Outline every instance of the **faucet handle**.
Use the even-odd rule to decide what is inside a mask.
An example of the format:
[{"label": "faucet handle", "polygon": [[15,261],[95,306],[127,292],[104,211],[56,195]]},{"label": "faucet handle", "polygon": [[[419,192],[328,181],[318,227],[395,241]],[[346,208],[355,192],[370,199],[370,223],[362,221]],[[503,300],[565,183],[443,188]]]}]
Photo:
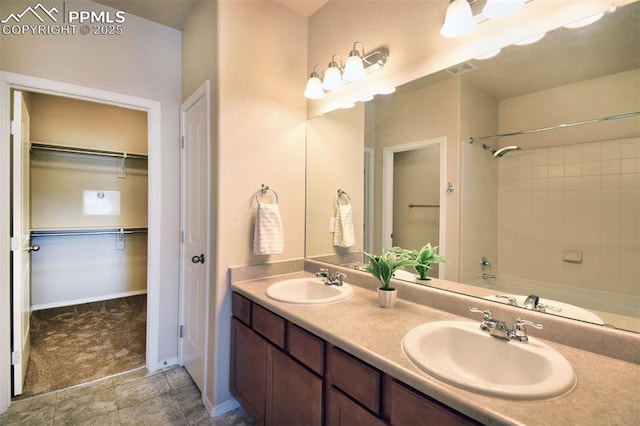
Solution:
[{"label": "faucet handle", "polygon": [[505,299],[507,300],[509,305],[516,306],[518,306],[517,300],[516,298],[512,296],[496,294],[495,297],[501,299]]},{"label": "faucet handle", "polygon": [[329,270],[325,268],[321,268],[320,271],[315,274],[318,277],[323,277],[328,275]]},{"label": "faucet handle", "polygon": [[531,326],[537,329],[541,329],[543,328],[543,324],[537,323],[527,320],[526,320],[519,317],[515,319],[514,328],[514,330],[523,330],[525,325]]},{"label": "faucet handle", "polygon": [[469,307],[469,310],[472,312],[482,313],[483,315],[483,321],[489,321],[493,319],[492,314],[490,310],[483,310],[476,307]]}]

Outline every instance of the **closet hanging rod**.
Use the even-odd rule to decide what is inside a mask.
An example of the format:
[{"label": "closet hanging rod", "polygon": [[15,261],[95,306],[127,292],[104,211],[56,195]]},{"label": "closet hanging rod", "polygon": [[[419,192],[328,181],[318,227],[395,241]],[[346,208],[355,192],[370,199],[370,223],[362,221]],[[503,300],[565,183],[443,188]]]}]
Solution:
[{"label": "closet hanging rod", "polygon": [[65,236],[86,236],[109,235],[122,235],[143,233],[147,233],[147,229],[143,228],[131,228],[133,229],[121,228],[117,229],[94,230],[76,230],[64,232],[65,231],[31,231],[31,237],[49,237],[56,236],[54,237]]},{"label": "closet hanging rod", "polygon": [[503,137],[508,137],[553,130],[600,122],[621,119],[627,118],[639,115],[640,112],[632,112],[593,119],[570,123],[561,124],[553,126],[521,131],[478,137],[469,137],[469,143],[473,144],[474,142],[486,139],[493,139]]},{"label": "closet hanging rod", "polygon": [[411,208],[418,207],[435,208],[439,208],[440,206],[441,205],[433,204],[414,204],[412,203],[408,205],[410,209]]},{"label": "closet hanging rod", "polygon": [[102,156],[122,158],[147,160],[148,156],[144,154],[137,154],[122,152],[83,148],[74,148],[55,145],[36,143],[32,142],[31,147],[33,149],[67,153],[78,154]]}]

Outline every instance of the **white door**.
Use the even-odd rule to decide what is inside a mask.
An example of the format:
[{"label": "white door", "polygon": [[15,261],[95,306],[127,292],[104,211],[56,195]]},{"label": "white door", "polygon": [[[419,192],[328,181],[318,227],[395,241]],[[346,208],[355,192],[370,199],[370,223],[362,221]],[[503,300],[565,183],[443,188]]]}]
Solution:
[{"label": "white door", "polygon": [[204,384],[206,351],[208,283],[210,263],[209,242],[210,234],[209,218],[210,180],[209,164],[210,160],[209,137],[209,95],[208,82],[203,86],[182,105],[182,122],[181,179],[182,183],[181,206],[182,237],[181,256],[181,362],[202,392]]},{"label": "white door", "polygon": [[30,253],[32,249],[30,245],[30,207],[29,188],[30,116],[21,92],[15,90],[14,95],[13,116],[11,128],[13,147],[13,181],[12,192],[13,196],[12,215],[13,220],[12,233],[13,292],[12,307],[12,335],[13,392],[15,396],[23,393],[24,382],[30,354],[30,307],[31,303],[30,292]]}]

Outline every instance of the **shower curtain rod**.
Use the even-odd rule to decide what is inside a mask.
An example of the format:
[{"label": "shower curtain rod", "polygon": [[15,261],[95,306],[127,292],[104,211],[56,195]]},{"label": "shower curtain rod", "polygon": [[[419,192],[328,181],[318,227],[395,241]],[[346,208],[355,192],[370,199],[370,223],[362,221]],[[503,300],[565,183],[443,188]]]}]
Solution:
[{"label": "shower curtain rod", "polygon": [[473,144],[474,142],[486,139],[493,139],[503,137],[509,137],[552,130],[572,127],[586,124],[590,124],[605,121],[628,118],[635,116],[640,114],[640,112],[630,112],[611,116],[564,124],[553,126],[528,130],[508,133],[477,137],[469,137],[469,143]]}]

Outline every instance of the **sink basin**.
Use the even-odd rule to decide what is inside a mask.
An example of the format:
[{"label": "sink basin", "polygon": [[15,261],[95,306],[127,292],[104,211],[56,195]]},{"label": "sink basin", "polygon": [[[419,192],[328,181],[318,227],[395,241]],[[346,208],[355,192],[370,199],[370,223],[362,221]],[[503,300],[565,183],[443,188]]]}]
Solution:
[{"label": "sink basin", "polygon": [[[559,311],[555,311],[551,309],[546,309],[545,313],[579,320],[593,323],[603,325],[604,321],[597,315],[583,308],[573,305],[549,299],[540,298],[540,302],[551,307],[559,309]],[[502,296],[514,297],[520,307],[523,305],[527,297],[523,295],[505,294]],[[508,303],[507,299],[496,297],[495,295],[485,296],[485,299],[504,303]]]},{"label": "sink basin", "polygon": [[560,396],[572,390],[576,382],[574,370],[568,361],[559,353],[547,345],[530,337],[528,343],[509,341],[494,337],[479,329],[479,323],[462,321],[441,321],[420,325],[410,330],[403,338],[402,347],[405,354],[417,367],[436,378],[455,386],[481,394],[515,400],[531,400],[546,399]]},{"label": "sink basin", "polygon": [[315,305],[335,303],[342,301],[350,297],[353,293],[353,287],[346,283],[341,286],[329,285],[324,284],[322,278],[312,278],[310,277],[285,280],[277,282],[269,286],[266,291],[266,295],[270,298],[280,302],[301,305]]}]

